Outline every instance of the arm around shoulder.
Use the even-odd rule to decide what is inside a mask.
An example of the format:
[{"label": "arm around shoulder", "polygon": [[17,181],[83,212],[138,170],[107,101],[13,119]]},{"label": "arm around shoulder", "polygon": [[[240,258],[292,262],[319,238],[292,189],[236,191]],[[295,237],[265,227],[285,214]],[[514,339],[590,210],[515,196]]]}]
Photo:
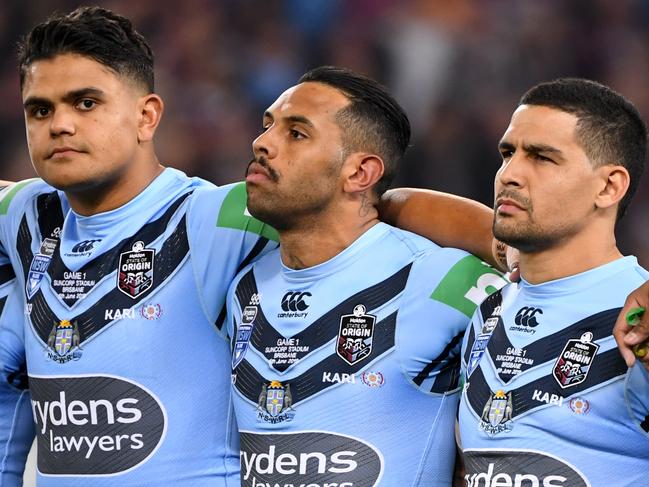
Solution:
[{"label": "arm around shoulder", "polygon": [[383,221],[403,229],[417,233],[436,242],[439,246],[461,248],[500,268],[502,264],[494,258],[492,229],[493,211],[483,204],[463,197],[437,191],[415,188],[396,188],[386,192],[382,197],[379,204],[380,217]]}]

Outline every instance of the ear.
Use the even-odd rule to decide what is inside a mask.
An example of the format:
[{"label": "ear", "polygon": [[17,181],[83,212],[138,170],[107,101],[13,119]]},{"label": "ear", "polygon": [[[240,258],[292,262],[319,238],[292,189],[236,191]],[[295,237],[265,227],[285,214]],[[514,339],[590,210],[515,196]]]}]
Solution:
[{"label": "ear", "polygon": [[605,209],[616,205],[624,197],[628,190],[630,183],[630,176],[626,168],[622,166],[609,164],[599,167],[596,170],[599,174],[601,178],[601,183],[598,194],[596,195],[595,204],[596,207]]},{"label": "ear", "polygon": [[147,94],[139,99],[137,103],[138,123],[138,142],[148,142],[152,141],[154,134],[161,119],[164,108],[164,104],[161,98],[155,94]]},{"label": "ear", "polygon": [[344,179],[343,190],[347,193],[360,193],[365,191],[374,187],[382,177],[384,173],[384,162],[380,157],[374,154],[362,153],[352,153],[346,160],[343,165],[343,173]]}]

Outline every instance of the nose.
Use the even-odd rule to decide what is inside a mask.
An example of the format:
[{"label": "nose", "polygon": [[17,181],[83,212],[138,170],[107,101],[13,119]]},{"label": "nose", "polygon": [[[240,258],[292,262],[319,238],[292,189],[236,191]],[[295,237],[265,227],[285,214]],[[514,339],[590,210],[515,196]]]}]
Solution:
[{"label": "nose", "polygon": [[274,141],[274,135],[273,126],[271,126],[258,136],[253,142],[253,152],[256,158],[262,155],[269,159],[274,158],[277,154],[277,145]]},{"label": "nose", "polygon": [[506,160],[504,160],[502,165],[496,173],[495,183],[498,188],[499,185],[509,187],[521,187],[524,183],[524,172],[525,160],[523,155],[520,151],[516,151]]},{"label": "nose", "polygon": [[50,134],[53,136],[70,135],[74,134],[76,130],[74,118],[72,113],[64,108],[59,108],[54,110],[50,118]]}]

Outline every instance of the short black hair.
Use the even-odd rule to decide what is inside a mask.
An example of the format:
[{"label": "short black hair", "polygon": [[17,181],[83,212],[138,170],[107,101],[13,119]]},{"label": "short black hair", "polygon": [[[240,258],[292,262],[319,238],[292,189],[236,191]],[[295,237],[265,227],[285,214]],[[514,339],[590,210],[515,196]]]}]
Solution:
[{"label": "short black hair", "polygon": [[646,125],[636,107],[624,97],[610,88],[594,81],[578,78],[563,78],[539,84],[525,93],[520,100],[519,105],[533,105],[554,108],[571,114],[577,117],[576,136],[590,160],[597,166],[608,164],[620,165],[626,168],[630,175],[629,189],[619,204],[617,215],[618,221],[624,215],[629,203],[636,191],[644,170],[647,142],[647,130]]},{"label": "short black hair", "polygon": [[154,92],[154,59],[152,50],[142,35],[135,30],[130,20],[109,10],[98,7],[81,7],[66,15],[56,14],[33,28],[25,37],[18,50],[20,78],[20,86],[23,87],[27,70],[32,63],[39,60],[50,59],[62,54],[76,54],[93,59],[120,75],[124,75],[145,86],[150,92]]},{"label": "short black hair", "polygon": [[381,157],[385,167],[383,176],[373,189],[377,196],[382,195],[389,187],[396,173],[397,167],[405,153],[410,141],[411,132],[409,119],[403,109],[381,84],[372,79],[344,68],[329,66],[320,66],[307,72],[299,79],[299,83],[310,82],[323,83],[339,90],[350,100],[350,105],[339,111],[335,116],[342,130],[344,150],[348,154],[355,151],[369,151]]}]

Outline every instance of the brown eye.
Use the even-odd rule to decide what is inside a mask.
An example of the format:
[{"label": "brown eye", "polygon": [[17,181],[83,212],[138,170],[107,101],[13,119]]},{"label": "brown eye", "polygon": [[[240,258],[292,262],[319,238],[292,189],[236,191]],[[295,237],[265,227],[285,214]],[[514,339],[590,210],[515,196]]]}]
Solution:
[{"label": "brown eye", "polygon": [[90,99],[81,99],[77,104],[77,108],[83,111],[87,111],[91,110],[95,107],[97,103],[94,100]]},{"label": "brown eye", "polygon": [[49,113],[49,109],[45,108],[46,107],[42,107],[36,110],[36,115],[38,118],[42,118],[47,116]]},{"label": "brown eye", "polygon": [[290,136],[294,139],[301,139],[306,138],[306,136],[300,132],[294,129],[291,129],[290,132]]}]

